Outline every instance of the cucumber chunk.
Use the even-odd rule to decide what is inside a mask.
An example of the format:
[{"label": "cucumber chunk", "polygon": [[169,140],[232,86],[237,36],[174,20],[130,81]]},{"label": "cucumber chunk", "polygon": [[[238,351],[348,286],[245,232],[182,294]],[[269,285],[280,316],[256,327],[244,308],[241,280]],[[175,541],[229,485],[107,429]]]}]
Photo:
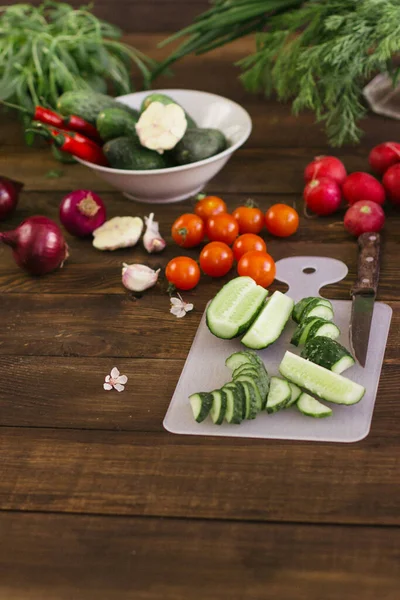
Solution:
[{"label": "cucumber chunk", "polygon": [[287,351],[279,367],[280,374],[290,381],[323,399],[338,404],[351,405],[360,401],[365,393],[365,388],[359,384],[299,356]]},{"label": "cucumber chunk", "polygon": [[308,303],[304,309],[301,314],[301,321],[309,317],[320,317],[325,319],[329,321],[333,319],[333,309],[331,303],[327,300],[318,298],[314,298]]},{"label": "cucumber chunk", "polygon": [[240,383],[231,382],[223,386],[222,390],[226,392],[227,398],[227,404],[225,416],[225,419],[228,423],[239,424],[241,423],[244,417],[245,409],[244,405],[245,403],[245,395],[243,387]]},{"label": "cucumber chunk", "polygon": [[289,296],[278,291],[275,291],[245,335],[241,340],[244,345],[250,348],[257,349],[266,348],[279,338],[293,310],[294,302]]},{"label": "cucumber chunk", "polygon": [[315,337],[320,336],[330,337],[332,339],[336,339],[340,334],[340,330],[335,324],[330,321],[320,317],[311,316],[304,319],[299,323],[291,339],[291,343],[296,346],[303,345],[309,340]]},{"label": "cucumber chunk", "polygon": [[349,368],[355,364],[355,361],[351,354],[346,348],[336,341],[327,337],[320,336],[312,339],[307,342],[301,354],[302,357],[309,360],[338,374]]},{"label": "cucumber chunk", "polygon": [[268,413],[272,413],[276,412],[285,407],[290,399],[292,394],[289,382],[281,378],[273,376],[270,381],[270,388],[268,396],[266,405],[266,409]]},{"label": "cucumber chunk", "polygon": [[286,408],[288,408],[297,402],[301,394],[301,390],[298,386],[291,382],[289,382],[289,384],[291,391],[291,396],[285,407]]},{"label": "cucumber chunk", "polygon": [[189,398],[195,420],[200,423],[206,419],[209,413],[213,403],[213,396],[209,393],[201,392],[192,394]]},{"label": "cucumber chunk", "polygon": [[206,311],[206,319],[207,325],[212,333],[217,337],[224,339],[231,339],[239,335],[249,327],[263,306],[266,297],[268,293],[265,289],[257,285],[254,280],[249,277],[237,277],[229,282],[222,288],[211,302]]},{"label": "cucumber chunk", "polygon": [[327,407],[311,396],[306,393],[302,393],[299,398],[297,402],[297,407],[302,414],[312,417],[317,418],[321,418],[328,417],[332,415],[332,409]]},{"label": "cucumber chunk", "polygon": [[213,399],[212,406],[210,410],[210,414],[212,421],[216,424],[220,425],[223,421],[225,416],[227,405],[227,395],[225,391],[221,389],[222,390],[216,390],[211,393]]},{"label": "cucumber chunk", "polygon": [[329,300],[323,298],[317,297],[306,297],[301,300],[295,304],[292,315],[293,320],[298,323],[301,321],[304,316],[303,313],[306,307],[313,301],[318,300],[319,304],[324,305],[330,307],[332,306]]}]

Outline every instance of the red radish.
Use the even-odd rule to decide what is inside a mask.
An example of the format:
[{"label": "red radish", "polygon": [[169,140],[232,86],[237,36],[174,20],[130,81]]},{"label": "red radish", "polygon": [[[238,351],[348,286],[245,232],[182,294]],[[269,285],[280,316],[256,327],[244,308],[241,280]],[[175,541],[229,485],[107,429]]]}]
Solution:
[{"label": "red radish", "polygon": [[374,147],[369,154],[369,162],[371,169],[380,175],[384,174],[388,168],[400,161],[400,144],[395,142],[385,142]]},{"label": "red radish", "polygon": [[344,218],[344,226],[350,233],[357,237],[363,233],[368,232],[378,232],[383,228],[385,220],[385,215],[381,206],[375,202],[371,201],[358,201],[351,206],[346,212]]},{"label": "red radish", "polygon": [[337,158],[333,156],[317,156],[313,161],[306,166],[304,173],[304,178],[306,182],[308,182],[316,178],[328,177],[336,181],[340,186],[346,178],[347,173],[343,163]]},{"label": "red radish", "polygon": [[315,213],[319,215],[328,215],[334,213],[339,208],[341,201],[341,191],[337,182],[332,179],[326,177],[322,177],[318,179],[314,179],[307,184],[304,189],[304,199],[308,208]]},{"label": "red radish", "polygon": [[11,247],[13,251],[13,255],[16,262],[19,266],[31,274],[40,275],[48,273],[62,266],[68,255],[68,247],[64,239],[60,227],[52,220],[43,216],[33,216],[22,222],[15,230],[2,233],[0,233],[0,241]]},{"label": "red radish", "polygon": [[23,188],[23,184],[12,180],[5,177],[0,176],[0,221],[5,219],[12,214],[15,209],[18,202],[19,194],[22,188]]},{"label": "red radish", "polygon": [[105,222],[106,218],[106,210],[103,201],[99,196],[88,190],[75,190],[64,197],[60,205],[60,220],[68,232],[75,236],[82,237],[88,236]]},{"label": "red radish", "polygon": [[346,201],[351,205],[361,200],[368,200],[379,204],[383,204],[385,200],[385,191],[381,183],[373,176],[365,172],[354,172],[347,177],[342,186],[343,194]]},{"label": "red radish", "polygon": [[392,166],[387,170],[383,178],[383,184],[389,198],[394,205],[400,206],[400,163]]}]

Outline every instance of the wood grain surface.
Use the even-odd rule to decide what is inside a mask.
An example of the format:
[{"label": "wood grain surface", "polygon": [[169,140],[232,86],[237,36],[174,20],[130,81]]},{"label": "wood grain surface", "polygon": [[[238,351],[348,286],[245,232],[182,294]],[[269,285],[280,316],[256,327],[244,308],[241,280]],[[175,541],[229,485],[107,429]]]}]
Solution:
[{"label": "wood grain surface", "polygon": [[[179,213],[192,211],[193,201],[155,208],[168,248],[162,256],[148,256],[142,247],[110,253],[98,253],[89,242],[66,235],[72,255],[62,270],[42,278],[30,278],[15,266],[8,248],[0,247],[0,576],[0,600],[163,600],[253,600],[275,598],[282,600],[376,600],[397,600],[400,581],[398,570],[400,554],[399,384],[400,378],[400,285],[398,275],[400,243],[400,213],[390,209],[384,233],[379,300],[390,303],[394,312],[371,431],[365,440],[351,445],[174,436],[164,431],[161,424],[205,306],[223,283],[204,277],[196,290],[183,294],[196,308],[181,321],[170,314],[165,279],[138,299],[120,285],[122,262],[141,262],[161,268],[180,251],[171,243],[170,226]],[[349,170],[366,170],[368,151],[375,144],[400,137],[400,123],[370,115],[362,124],[366,133],[360,145],[332,151],[310,113],[294,119],[288,106],[245,93],[232,63],[252,50],[250,38],[201,58],[187,58],[174,68],[175,78],[159,80],[160,86],[202,89],[226,95],[243,104],[253,117],[253,135],[206,190],[224,196],[230,209],[252,195],[264,210],[277,201],[292,204],[302,217],[298,234],[284,241],[264,235],[270,252],[276,259],[296,255],[324,255],[344,260],[350,269],[348,278],[322,290],[326,297],[347,299],[356,274],[357,244],[342,228],[343,211],[326,219],[304,219],[301,198],[304,166],[315,154],[332,153],[343,158]],[[33,213],[57,219],[60,199],[71,189],[86,188],[102,193],[109,215],[148,215],[150,207],[129,202],[83,167],[56,164],[46,146],[25,147],[20,126],[9,114],[0,114],[0,173],[24,181],[25,187],[16,214],[1,227],[8,230]],[[158,2],[115,4],[115,23],[146,10],[156,14],[153,31],[163,31],[189,19],[204,3]],[[114,365],[129,377],[125,392],[104,392],[101,383]],[[136,33],[126,39],[157,58],[162,55],[154,46],[163,36]],[[111,3],[98,2],[98,14],[110,14]],[[61,170],[58,178],[48,178],[49,170]],[[286,289],[277,281],[271,289]]]}]

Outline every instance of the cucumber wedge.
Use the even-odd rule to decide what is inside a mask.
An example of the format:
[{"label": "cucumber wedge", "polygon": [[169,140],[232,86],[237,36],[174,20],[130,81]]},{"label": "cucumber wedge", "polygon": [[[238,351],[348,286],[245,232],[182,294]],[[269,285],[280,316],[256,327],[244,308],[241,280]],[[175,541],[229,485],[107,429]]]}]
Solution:
[{"label": "cucumber wedge", "polygon": [[289,382],[289,385],[291,389],[291,396],[289,400],[285,406],[285,408],[288,408],[294,404],[296,404],[301,394],[301,390],[298,386],[291,382]]},{"label": "cucumber wedge", "polygon": [[231,339],[243,333],[251,324],[263,306],[266,297],[268,293],[265,289],[257,285],[254,280],[249,277],[239,277],[230,281],[222,288],[211,302],[207,309],[206,318],[207,325],[212,333],[217,337],[224,339]]},{"label": "cucumber wedge", "polygon": [[287,351],[279,367],[279,370],[282,376],[295,384],[308,390],[324,400],[338,404],[349,405],[355,404],[361,400],[365,392],[365,388],[359,384],[299,356]]},{"label": "cucumber wedge", "polygon": [[304,316],[303,313],[306,307],[313,301],[318,300],[319,304],[331,307],[330,301],[323,298],[317,297],[306,297],[301,300],[295,304],[292,315],[293,320],[298,323],[301,321]]},{"label": "cucumber wedge", "polygon": [[338,374],[349,368],[355,364],[355,361],[350,352],[343,346],[331,338],[320,336],[310,340],[306,344],[301,354],[302,357],[309,360]]},{"label": "cucumber wedge", "polygon": [[316,316],[303,319],[296,329],[291,339],[291,343],[296,346],[302,345],[313,338],[319,336],[329,337],[332,339],[336,339],[340,334],[340,330],[333,322]]},{"label": "cucumber wedge", "polygon": [[328,417],[332,415],[332,410],[321,403],[317,400],[306,393],[302,393],[299,398],[297,402],[297,407],[300,412],[305,415],[316,418],[321,418]]},{"label": "cucumber wedge", "polygon": [[232,382],[231,382],[223,386],[222,391],[226,392],[227,402],[225,415],[225,419],[228,423],[239,424],[241,423],[243,419],[245,396],[244,391],[242,387]]},{"label": "cucumber wedge", "polygon": [[270,388],[268,396],[266,405],[266,409],[268,413],[272,413],[276,412],[285,407],[290,399],[292,394],[289,382],[281,378],[272,376],[270,382]]},{"label": "cucumber wedge", "polygon": [[294,305],[294,301],[288,296],[278,291],[275,291],[245,335],[241,340],[244,345],[250,348],[257,349],[265,348],[278,339],[291,315]]},{"label": "cucumber wedge", "polygon": [[225,391],[221,389],[222,390],[216,390],[211,393],[213,400],[212,406],[210,411],[210,415],[214,424],[220,425],[223,421],[225,416],[227,405],[227,395]]},{"label": "cucumber wedge", "polygon": [[209,393],[201,392],[192,394],[189,398],[195,420],[200,423],[206,419],[209,413],[213,403],[213,396]]}]

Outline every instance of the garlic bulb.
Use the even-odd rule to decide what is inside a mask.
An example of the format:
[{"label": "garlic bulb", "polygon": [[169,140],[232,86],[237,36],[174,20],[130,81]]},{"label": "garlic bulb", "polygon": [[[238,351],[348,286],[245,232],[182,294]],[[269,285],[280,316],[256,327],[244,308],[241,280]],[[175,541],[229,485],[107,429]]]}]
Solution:
[{"label": "garlic bulb", "polygon": [[165,240],[162,238],[159,232],[159,226],[158,222],[154,221],[154,213],[150,213],[149,217],[144,217],[145,222],[146,226],[146,230],[143,239],[143,244],[148,253],[154,253],[162,251],[165,248],[166,244]]},{"label": "garlic bulb", "polygon": [[133,264],[129,265],[123,262],[122,277],[122,282],[125,287],[131,291],[137,292],[141,292],[155,285],[158,279],[160,269],[155,271],[145,265],[137,264]]}]

